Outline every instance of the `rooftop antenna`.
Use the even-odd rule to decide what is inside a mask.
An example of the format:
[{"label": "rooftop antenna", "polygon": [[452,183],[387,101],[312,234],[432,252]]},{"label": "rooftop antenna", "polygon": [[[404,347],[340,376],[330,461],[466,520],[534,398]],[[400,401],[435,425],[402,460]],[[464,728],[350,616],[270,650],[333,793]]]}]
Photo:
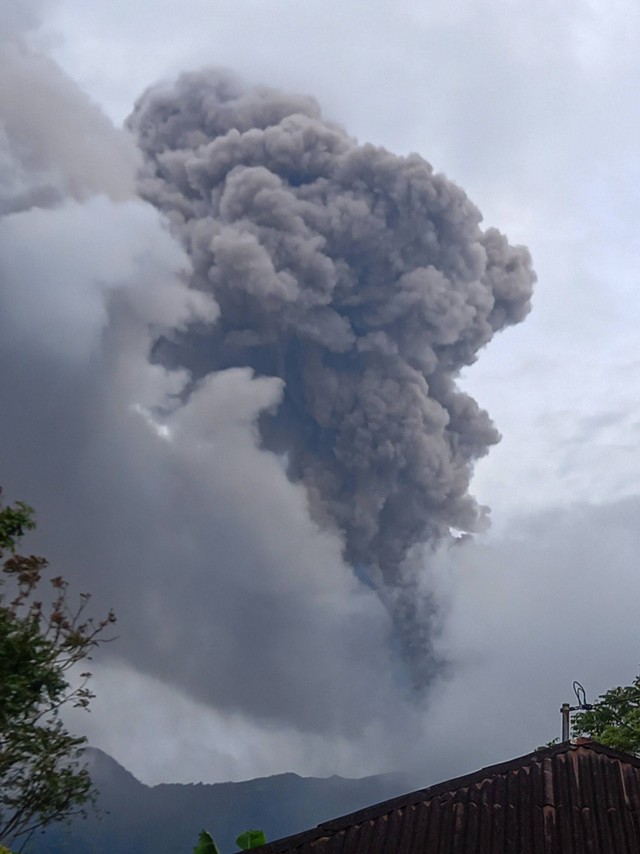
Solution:
[{"label": "rooftop antenna", "polygon": [[593,705],[586,702],[586,693],[584,687],[577,681],[573,681],[573,689],[577,699],[577,706],[572,706],[568,703],[563,703],[560,710],[562,717],[562,737],[561,741],[565,742],[570,740],[570,713],[576,711],[588,711],[592,709]]}]

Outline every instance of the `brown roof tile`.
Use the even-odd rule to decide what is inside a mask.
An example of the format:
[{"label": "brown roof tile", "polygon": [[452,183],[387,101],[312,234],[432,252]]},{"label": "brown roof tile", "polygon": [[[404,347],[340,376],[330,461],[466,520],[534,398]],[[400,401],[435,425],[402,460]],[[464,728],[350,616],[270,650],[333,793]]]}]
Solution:
[{"label": "brown roof tile", "polygon": [[255,854],[515,854],[638,854],[640,850],[640,760],[593,742],[571,744],[567,742],[360,810],[324,823],[311,830],[270,843],[255,850]]}]

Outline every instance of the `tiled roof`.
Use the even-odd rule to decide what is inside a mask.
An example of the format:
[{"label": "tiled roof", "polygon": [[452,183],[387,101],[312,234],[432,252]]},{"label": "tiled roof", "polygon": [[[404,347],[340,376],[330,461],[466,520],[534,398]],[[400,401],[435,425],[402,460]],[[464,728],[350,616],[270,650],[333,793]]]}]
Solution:
[{"label": "tiled roof", "polygon": [[640,850],[640,760],[612,750],[594,742],[564,743],[384,802],[322,824],[316,828],[257,848],[254,854],[543,854],[638,854]]}]

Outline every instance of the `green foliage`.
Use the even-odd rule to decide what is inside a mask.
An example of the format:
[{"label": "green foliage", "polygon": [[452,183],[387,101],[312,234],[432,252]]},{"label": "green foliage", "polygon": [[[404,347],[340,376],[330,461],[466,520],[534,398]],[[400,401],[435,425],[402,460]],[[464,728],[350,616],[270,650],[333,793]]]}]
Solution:
[{"label": "green foliage", "polygon": [[266,836],[262,830],[248,830],[238,836],[236,840],[236,843],[241,850],[248,850],[266,844]]},{"label": "green foliage", "polygon": [[631,685],[612,688],[599,697],[592,710],[580,712],[573,717],[572,732],[574,736],[587,735],[603,744],[624,752],[640,756],[640,676],[637,676]]},{"label": "green foliage", "polygon": [[86,739],[69,734],[60,717],[60,711],[66,704],[86,709],[93,695],[87,687],[88,672],[81,673],[77,685],[70,684],[71,670],[90,658],[91,650],[104,640],[98,636],[115,618],[111,612],[103,621],[85,617],[85,610],[90,597],[84,593],[75,607],[70,606],[67,596],[68,584],[61,576],[51,578],[49,590],[42,590],[43,575],[48,565],[42,557],[17,555],[16,549],[24,533],[34,527],[33,510],[21,501],[12,507],[3,507],[0,500],[0,569],[0,844],[9,844],[18,838],[22,842],[37,828],[78,813],[93,799],[94,793],[88,772],[81,764],[82,747]]},{"label": "green foliage", "polygon": [[216,844],[210,834],[203,829],[200,833],[197,845],[194,849],[194,854],[221,854]]},{"label": "green foliage", "polygon": [[[34,513],[33,508],[23,502],[16,502],[14,506],[2,508],[0,514],[0,557],[5,549],[14,553],[17,542],[27,530],[31,530],[36,526],[33,517]],[[0,487],[0,496],[2,491]]]},{"label": "green foliage", "polygon": [[[236,843],[241,850],[248,850],[266,844],[267,841],[264,832],[260,830],[249,830],[240,834],[236,839]],[[198,843],[194,849],[194,854],[220,854],[219,850],[210,834],[204,830],[200,832]]]}]

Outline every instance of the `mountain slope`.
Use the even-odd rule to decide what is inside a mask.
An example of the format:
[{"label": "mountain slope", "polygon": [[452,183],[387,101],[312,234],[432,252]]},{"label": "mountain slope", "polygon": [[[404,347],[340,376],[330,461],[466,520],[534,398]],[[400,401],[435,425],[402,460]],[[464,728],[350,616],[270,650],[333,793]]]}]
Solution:
[{"label": "mountain slope", "polygon": [[308,828],[320,822],[402,793],[403,787],[400,775],[384,775],[354,779],[347,779],[335,776],[328,778],[304,778],[292,773],[234,783],[198,784],[163,784],[152,787],[144,785],[108,755],[90,747],[85,753],[92,777],[100,792],[98,806],[101,816],[90,815],[86,820],[75,819],[69,827],[54,827],[34,838],[27,849],[28,854],[152,854],[189,854],[196,842],[199,831],[205,827],[211,832],[224,854],[236,851],[234,841],[238,833],[251,827],[263,829],[270,840]]}]

